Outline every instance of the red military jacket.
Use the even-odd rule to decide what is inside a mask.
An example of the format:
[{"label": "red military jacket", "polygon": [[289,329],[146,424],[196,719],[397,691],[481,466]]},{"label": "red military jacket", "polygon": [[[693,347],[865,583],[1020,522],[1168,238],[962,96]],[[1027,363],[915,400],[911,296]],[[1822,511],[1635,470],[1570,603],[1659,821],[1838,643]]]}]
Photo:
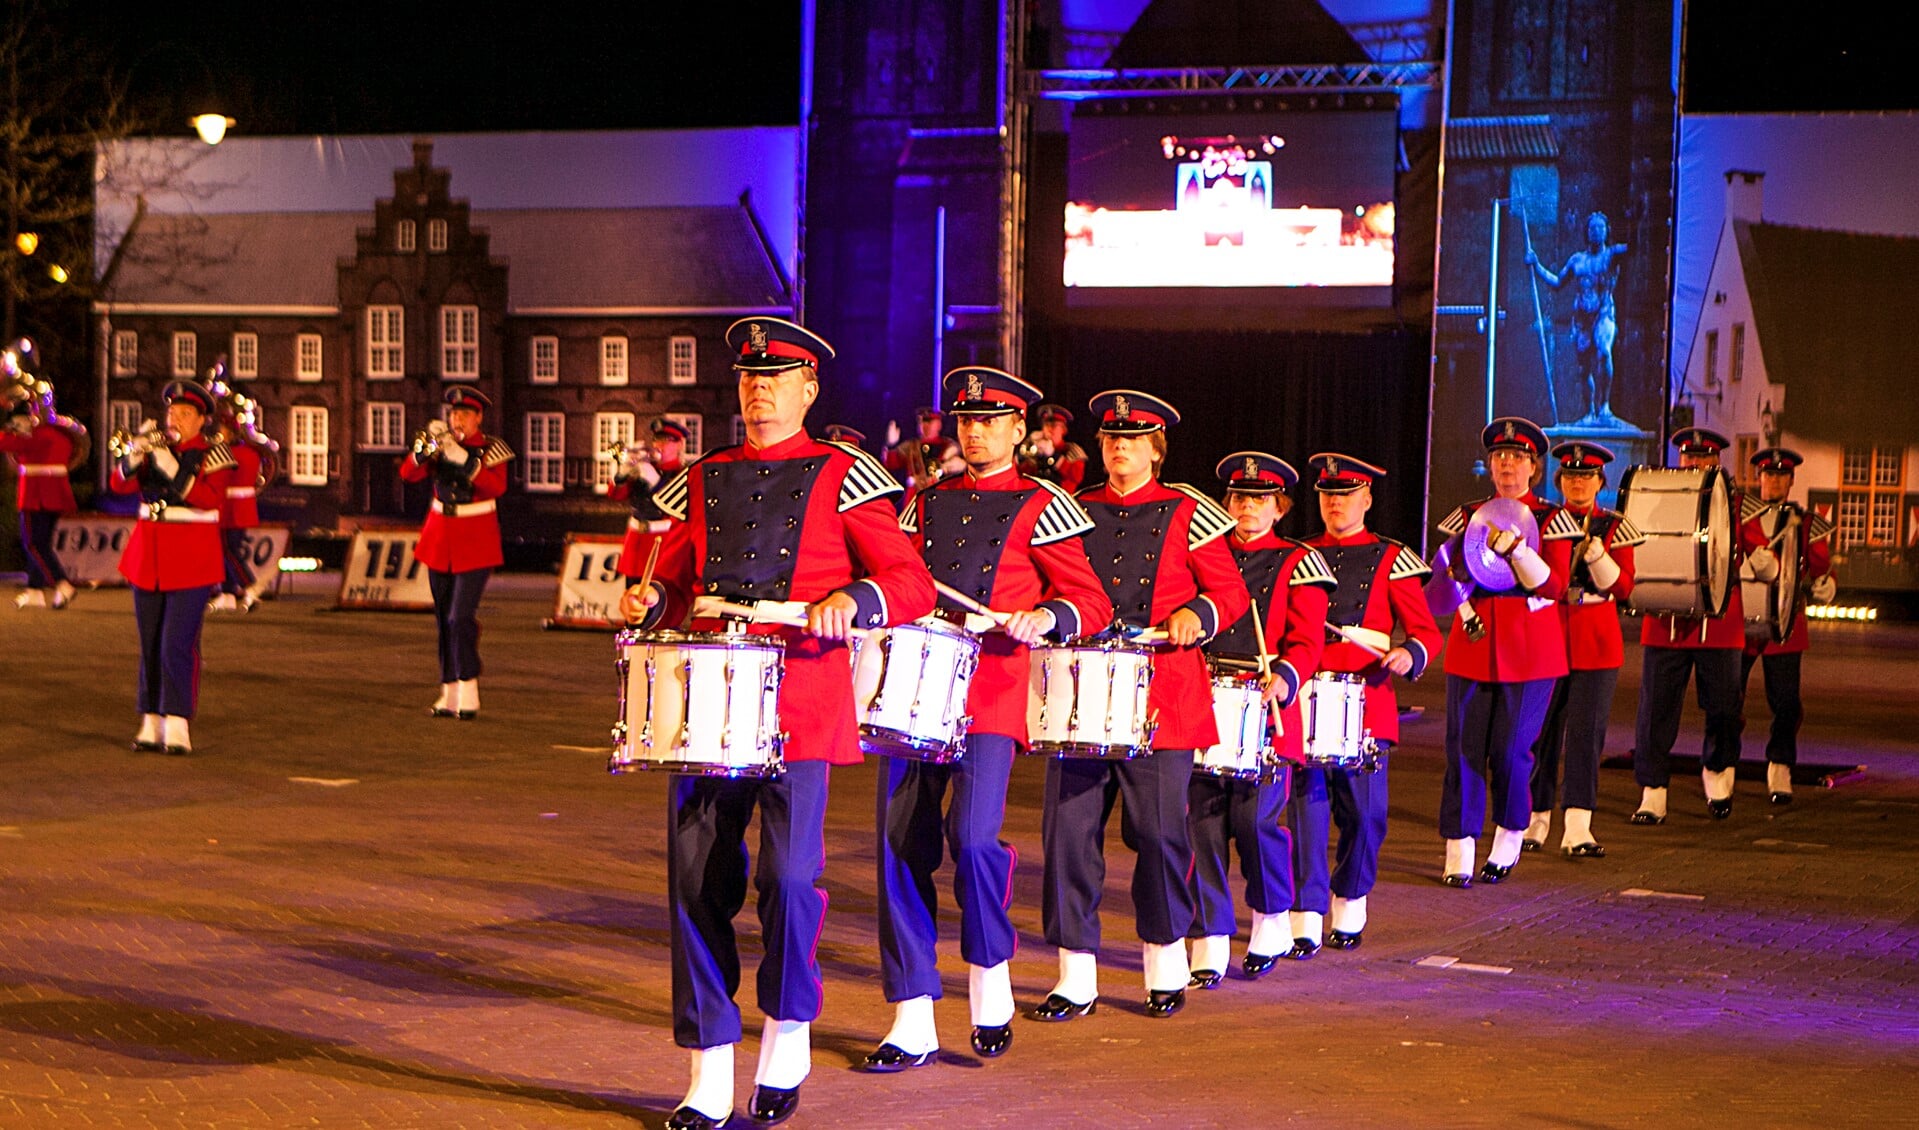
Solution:
[{"label": "red military jacket", "polygon": [[[1203,629],[1202,643],[1246,614],[1251,599],[1223,539],[1235,523],[1217,504],[1192,487],[1151,480],[1124,496],[1108,482],[1077,496],[1095,524],[1086,537],[1086,548],[1093,570],[1105,586],[1117,620],[1133,630],[1163,624],[1172,613],[1184,607],[1198,615]],[[1155,749],[1202,749],[1219,743],[1212,707],[1210,675],[1200,646],[1178,647],[1163,645],[1155,649],[1148,706],[1158,725],[1152,744]]]},{"label": "red military jacket", "polygon": [[1414,660],[1408,679],[1419,679],[1441,648],[1441,635],[1422,589],[1432,570],[1416,551],[1398,542],[1365,530],[1342,539],[1326,532],[1308,540],[1326,563],[1336,582],[1326,615],[1326,643],[1319,662],[1319,670],[1363,675],[1366,682],[1364,717],[1366,729],[1381,743],[1398,744],[1399,712],[1392,677],[1379,658],[1335,632],[1332,626],[1361,627],[1390,636],[1397,626],[1404,634],[1403,645]]},{"label": "red military jacket", "polygon": [[1324,646],[1327,600],[1337,583],[1318,552],[1297,541],[1268,533],[1244,542],[1235,529],[1226,539],[1249,596],[1249,611],[1216,636],[1205,648],[1208,656],[1257,662],[1261,647],[1254,637],[1252,607],[1260,610],[1266,656],[1272,658],[1274,672],[1286,685],[1281,712],[1282,731],[1274,745],[1280,756],[1296,762],[1304,762],[1304,725],[1297,693],[1302,682],[1316,671]]},{"label": "red military jacket", "polygon": [[25,435],[0,429],[0,450],[12,455],[18,464],[19,474],[16,508],[21,511],[47,511],[72,514],[77,508],[69,476],[69,463],[73,456],[77,436],[85,434],[79,423],[61,417],[60,422],[44,421],[37,424]]},{"label": "red military jacket", "polygon": [[255,447],[243,441],[227,445],[235,463],[235,468],[221,505],[221,528],[249,529],[259,524],[257,494],[262,482],[262,455]]},{"label": "red military jacket", "polygon": [[[1532,510],[1541,535],[1540,555],[1549,568],[1548,580],[1533,592],[1516,586],[1496,592],[1475,585],[1469,598],[1486,631],[1477,642],[1467,637],[1463,607],[1450,631],[1444,665],[1447,674],[1482,682],[1520,682],[1561,677],[1568,672],[1565,629],[1556,603],[1564,596],[1569,575],[1571,542],[1579,536],[1579,526],[1554,505],[1528,493],[1519,500]],[[1438,527],[1449,539],[1461,536],[1477,509],[1491,498],[1457,507]]]},{"label": "red military jacket", "polygon": [[[653,502],[654,487],[648,486],[642,477],[616,478],[608,487],[607,497],[612,500],[629,502],[629,512],[619,565],[622,575],[637,578],[642,575],[653,544],[664,535],[667,518]],[[663,482],[682,470],[684,466],[680,461],[659,464],[657,468]]]},{"label": "red military jacket", "polygon": [[[803,432],[763,448],[747,444],[711,451],[656,490],[654,501],[671,520],[653,582],[662,599],[643,621],[647,627],[685,623],[695,596],[710,595],[747,604],[756,600],[816,602],[841,591],[858,605],[854,623],[861,628],[891,626],[925,616],[935,607],[932,578],[900,528],[889,497],[902,489],[875,458],[848,444],[818,441]],[[782,637],[787,645],[778,702],[785,760],[851,764],[861,761],[850,665],[845,642],[810,636],[795,628],[755,623],[749,631]],[[719,631],[725,626],[718,620],[693,619],[691,631]]]},{"label": "red military jacket", "polygon": [[1087,467],[1087,454],[1076,444],[1068,441],[1063,443],[1049,456],[1041,456],[1034,452],[1021,461],[1020,470],[1030,478],[1043,479],[1056,483],[1071,495],[1081,488]]},{"label": "red military jacket", "polygon": [[[1050,637],[1062,641],[1108,625],[1113,611],[1105,590],[1089,565],[1082,538],[1093,526],[1085,512],[1061,487],[1025,476],[1011,466],[981,478],[965,472],[914,494],[898,520],[934,578],[1000,612],[1049,609],[1058,622]],[[1024,745],[1027,740],[1029,649],[1001,631],[982,635],[981,650],[967,699],[972,732],[1007,736]],[[964,607],[941,593],[939,603],[954,611]]]},{"label": "red military jacket", "polygon": [[[1801,544],[1799,576],[1802,586],[1832,571],[1831,538],[1835,528],[1832,523],[1821,515],[1802,513]],[[1786,639],[1775,644],[1768,635],[1761,640],[1748,640],[1747,651],[1765,655],[1802,653],[1810,647],[1807,620],[1802,606]],[[1748,546],[1768,544],[1784,523],[1783,508],[1777,504],[1769,505],[1761,503],[1761,510],[1747,521],[1748,530],[1742,532],[1742,543]]]},{"label": "red military jacket", "polygon": [[173,477],[166,476],[150,458],[116,461],[110,480],[111,489],[118,493],[139,493],[142,499],[138,519],[117,568],[133,586],[153,591],[173,591],[220,584],[226,572],[219,531],[219,508],[232,475],[233,461],[227,447],[195,434],[172,446],[179,467]]},{"label": "red military jacket", "polygon": [[1737,515],[1738,526],[1729,567],[1732,579],[1727,603],[1722,615],[1715,617],[1686,617],[1658,614],[1644,615],[1641,626],[1641,645],[1689,649],[1744,649],[1746,641],[1742,593],[1738,575],[1747,550],[1756,545],[1757,529],[1750,521],[1762,508],[1756,499],[1734,490],[1730,504]]},{"label": "red military jacket", "polygon": [[507,481],[506,463],[516,456],[502,440],[475,434],[462,443],[470,456],[464,464],[456,464],[435,456],[423,461],[411,451],[401,462],[399,470],[402,480],[416,483],[432,479],[433,497],[414,556],[430,570],[453,573],[498,567],[504,562],[495,500],[505,493]]},{"label": "red military jacket", "polygon": [[[1623,662],[1623,638],[1619,623],[1619,604],[1630,597],[1635,571],[1633,547],[1645,542],[1645,536],[1622,513],[1597,506],[1583,512],[1567,506],[1560,512],[1581,526],[1582,534],[1571,546],[1571,575],[1560,607],[1567,641],[1570,670],[1606,670],[1619,668]],[[1619,568],[1619,576],[1609,590],[1599,591],[1591,577],[1591,566],[1583,560],[1584,540],[1589,536],[1600,541]]]}]

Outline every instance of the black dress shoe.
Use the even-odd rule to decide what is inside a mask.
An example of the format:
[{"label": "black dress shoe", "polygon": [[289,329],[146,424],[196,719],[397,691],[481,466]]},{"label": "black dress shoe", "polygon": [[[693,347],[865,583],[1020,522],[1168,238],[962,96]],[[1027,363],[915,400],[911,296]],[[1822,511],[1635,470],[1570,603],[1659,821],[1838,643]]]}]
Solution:
[{"label": "black dress shoe", "polygon": [[1331,931],[1327,944],[1332,948],[1342,950],[1353,950],[1359,948],[1362,943],[1363,937],[1361,931],[1348,932],[1335,929]]},{"label": "black dress shoe", "polygon": [[1469,889],[1472,885],[1473,879],[1472,875],[1463,873],[1450,873],[1442,876],[1442,884],[1448,887],[1459,889]]},{"label": "black dress shoe", "polygon": [[1772,805],[1779,806],[1790,805],[1793,800],[1793,794],[1789,792],[1772,792],[1769,796],[1769,800]]},{"label": "black dress shoe", "polygon": [[1030,1019],[1046,1022],[1062,1022],[1093,1014],[1096,1010],[1097,998],[1083,1004],[1074,1002],[1054,992],[1028,1013]]},{"label": "black dress shoe", "polygon": [[1707,799],[1707,806],[1710,817],[1716,820],[1728,819],[1732,811],[1732,801],[1730,797],[1723,799]]},{"label": "black dress shoe", "polygon": [[1543,846],[1543,841],[1532,839],[1522,839],[1521,848],[1523,852],[1537,852],[1542,850]]},{"label": "black dress shoe", "polygon": [[1244,957],[1242,963],[1242,970],[1249,979],[1257,980],[1268,974],[1280,960],[1282,955],[1261,955],[1249,951]]},{"label": "black dress shoe", "polygon": [[861,1066],[867,1073],[895,1073],[930,1064],[937,1054],[937,1049],[921,1054],[909,1053],[890,1042],[881,1044],[876,1050],[865,1057]]},{"label": "black dress shoe", "polygon": [[477,717],[478,710],[463,710],[455,711],[455,715],[459,720],[466,721],[471,721]]},{"label": "black dress shoe", "polygon": [[[453,718],[457,716],[457,712],[451,708],[431,707],[429,711],[430,716],[438,718]],[[691,1110],[691,1108],[680,1108],[683,1110]]]},{"label": "black dress shoe", "polygon": [[1223,980],[1223,972],[1211,970],[1193,970],[1189,979],[1189,987],[1212,990],[1219,988]]},{"label": "black dress shoe", "polygon": [[1186,989],[1166,990],[1150,990],[1145,1005],[1147,1015],[1156,1018],[1170,1017],[1182,1009],[1186,1001]]},{"label": "black dress shoe", "polygon": [[165,748],[162,742],[156,741],[150,741],[134,740],[131,744],[131,749],[136,752],[160,752]]},{"label": "black dress shoe", "polygon": [[749,1116],[754,1123],[768,1126],[781,1124],[789,1119],[799,1107],[800,1088],[782,1089],[758,1084],[754,1090],[749,1108]]},{"label": "black dress shoe", "polygon": [[1317,954],[1321,948],[1320,943],[1312,939],[1301,937],[1294,939],[1293,947],[1280,956],[1293,961],[1304,961],[1309,960]]},{"label": "black dress shoe", "polygon": [[975,1052],[983,1058],[996,1058],[1005,1054],[1013,1041],[1013,1031],[1010,1023],[1005,1025],[991,1026],[973,1026],[971,1033],[971,1044]]},{"label": "black dress shoe", "polygon": [[1606,850],[1599,844],[1595,842],[1589,842],[1567,846],[1562,849],[1565,856],[1569,858],[1603,858],[1606,854]]},{"label": "black dress shoe", "polygon": [[1666,820],[1665,816],[1645,810],[1635,811],[1628,822],[1635,825],[1663,825]]},{"label": "black dress shoe", "polygon": [[1480,869],[1477,875],[1478,881],[1490,885],[1495,885],[1501,882],[1509,876],[1513,869],[1513,865],[1496,865],[1488,860]]},{"label": "black dress shoe", "polygon": [[681,1106],[673,1112],[666,1124],[667,1130],[720,1130],[730,1120],[731,1112],[723,1117],[716,1118],[705,1114],[689,1106]]}]

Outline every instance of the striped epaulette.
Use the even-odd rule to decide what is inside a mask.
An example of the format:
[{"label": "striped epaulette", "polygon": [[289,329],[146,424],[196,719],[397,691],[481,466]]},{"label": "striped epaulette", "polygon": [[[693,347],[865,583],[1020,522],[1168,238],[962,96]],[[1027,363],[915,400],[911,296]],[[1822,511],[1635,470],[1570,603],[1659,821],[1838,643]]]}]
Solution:
[{"label": "striped epaulette", "polygon": [[497,437],[489,437],[486,445],[480,453],[481,464],[486,467],[498,466],[513,459],[517,456],[504,440]]},{"label": "striped epaulette", "polygon": [[1580,518],[1565,508],[1558,508],[1553,513],[1541,533],[1541,541],[1578,539],[1586,534]]},{"label": "striped epaulette", "polygon": [[1033,480],[1050,495],[1035,524],[1030,544],[1038,547],[1089,533],[1094,527],[1094,523],[1084,509],[1063,487],[1046,480]]},{"label": "striped epaulette", "polygon": [[1327,563],[1317,550],[1295,542],[1303,552],[1298,556],[1291,575],[1290,586],[1319,585],[1336,591],[1338,583]]},{"label": "striped epaulette", "polygon": [[227,445],[220,442],[213,442],[206,448],[197,473],[206,474],[236,467],[237,463]]},{"label": "striped epaulette", "polygon": [[860,447],[843,441],[821,440],[822,445],[836,449],[851,457],[853,461],[842,480],[836,506],[838,511],[843,513],[860,505],[889,495],[903,493],[903,487],[885,468],[880,461]]},{"label": "striped epaulette", "polygon": [[1806,517],[1806,540],[1808,544],[1828,538],[1834,533],[1836,527],[1830,520],[1816,513],[1808,513]]},{"label": "striped epaulette", "polygon": [[1470,521],[1470,513],[1465,505],[1457,507],[1440,522],[1437,527],[1440,532],[1450,538],[1463,532]]},{"label": "striped epaulette", "polygon": [[1611,549],[1628,548],[1642,544],[1647,541],[1647,536],[1622,513],[1617,515],[1609,545]]},{"label": "striped epaulette", "polygon": [[1415,579],[1422,580],[1432,574],[1431,566],[1411,547],[1387,540],[1398,548],[1389,575],[1388,580]]},{"label": "striped epaulette", "polygon": [[1198,504],[1188,525],[1188,549],[1196,549],[1221,537],[1236,527],[1236,522],[1219,504],[1198,490],[1186,484],[1163,483],[1167,488],[1178,492],[1194,500]]},{"label": "striped epaulette", "polygon": [[705,462],[724,452],[734,450],[737,444],[708,452],[661,483],[654,491],[651,497],[653,505],[670,518],[685,522],[691,478],[696,469]]},{"label": "striped epaulette", "polygon": [[1741,497],[1739,521],[1743,524],[1770,508],[1755,495],[1742,493]]}]

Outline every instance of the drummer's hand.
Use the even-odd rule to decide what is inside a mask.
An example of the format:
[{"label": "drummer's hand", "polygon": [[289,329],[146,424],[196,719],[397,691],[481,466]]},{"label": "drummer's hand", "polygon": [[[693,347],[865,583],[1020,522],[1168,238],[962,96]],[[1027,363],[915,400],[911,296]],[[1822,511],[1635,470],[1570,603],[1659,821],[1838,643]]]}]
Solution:
[{"label": "drummer's hand", "polygon": [[1768,547],[1762,546],[1748,552],[1747,558],[1756,577],[1761,580],[1769,581],[1777,576],[1779,566],[1776,555]]},{"label": "drummer's hand", "polygon": [[1495,553],[1502,557],[1509,557],[1521,541],[1519,535],[1512,531],[1497,527],[1491,527],[1486,540],[1486,545]]},{"label": "drummer's hand", "polygon": [[645,618],[648,610],[659,603],[659,593],[650,586],[633,585],[626,589],[620,599],[620,612],[628,624],[637,624]]},{"label": "drummer's hand", "polygon": [[1811,584],[1811,595],[1816,602],[1823,604],[1830,603],[1835,599],[1837,587],[1835,578],[1828,574],[1816,578]]},{"label": "drummer's hand", "polygon": [[1282,708],[1291,706],[1296,695],[1287,695],[1288,684],[1275,673],[1268,673],[1260,676],[1261,700],[1263,706],[1277,701]]},{"label": "drummer's hand", "polygon": [[1193,645],[1201,641],[1204,634],[1204,626],[1198,615],[1189,609],[1182,608],[1175,611],[1166,621],[1163,628],[1172,644],[1183,647]]},{"label": "drummer's hand", "polygon": [[1017,642],[1030,646],[1037,645],[1047,633],[1053,631],[1057,624],[1057,618],[1049,608],[1029,611],[1018,611],[1009,615],[1003,626],[1004,632]]},{"label": "drummer's hand", "polygon": [[836,592],[806,608],[806,633],[825,639],[838,640],[848,638],[859,608],[853,598],[843,593]]},{"label": "drummer's hand", "polygon": [[1387,652],[1381,661],[1383,667],[1394,674],[1404,677],[1409,675],[1413,668],[1414,660],[1409,650],[1403,647],[1396,647]]}]

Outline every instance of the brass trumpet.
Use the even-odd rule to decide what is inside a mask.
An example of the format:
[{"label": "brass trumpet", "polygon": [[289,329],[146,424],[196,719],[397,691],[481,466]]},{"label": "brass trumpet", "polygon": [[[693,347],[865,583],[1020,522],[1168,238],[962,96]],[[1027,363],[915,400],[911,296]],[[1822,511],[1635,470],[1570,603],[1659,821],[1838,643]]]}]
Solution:
[{"label": "brass trumpet", "polygon": [[116,460],[162,448],[170,448],[171,440],[167,432],[152,421],[148,421],[138,433],[118,428],[110,435],[108,443],[111,456]]},{"label": "brass trumpet", "polygon": [[452,433],[443,421],[435,420],[414,434],[411,447],[414,456],[421,461],[438,457],[442,441]]},{"label": "brass trumpet", "polygon": [[630,441],[616,440],[607,443],[597,456],[600,461],[610,462],[620,465],[658,464],[659,454],[650,439],[643,438]]}]

